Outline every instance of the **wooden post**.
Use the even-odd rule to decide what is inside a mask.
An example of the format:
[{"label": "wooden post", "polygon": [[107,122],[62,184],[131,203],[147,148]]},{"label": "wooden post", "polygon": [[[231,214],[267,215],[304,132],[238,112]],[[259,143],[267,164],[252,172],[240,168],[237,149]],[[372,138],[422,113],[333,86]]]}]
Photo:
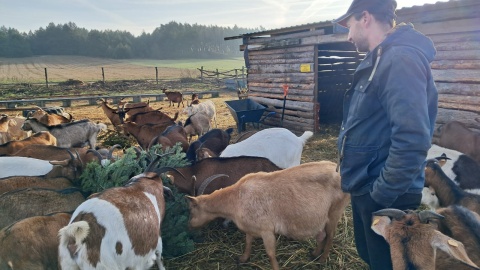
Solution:
[{"label": "wooden post", "polygon": [[105,80],[104,67],[100,68],[102,69],[102,78],[103,84],[105,84]]},{"label": "wooden post", "polygon": [[238,71],[239,70],[235,69],[235,81],[238,81]]},{"label": "wooden post", "polygon": [[200,75],[202,83],[203,81],[203,66],[201,66],[200,72],[201,74]]},{"label": "wooden post", "polygon": [[242,66],[242,79],[245,79],[245,72],[244,68],[246,67]]},{"label": "wooden post", "polygon": [[219,72],[217,67],[216,72],[217,81],[218,85],[220,81],[219,78]]},{"label": "wooden post", "polygon": [[158,67],[155,67],[156,77],[156,83],[158,86]]},{"label": "wooden post", "polygon": [[47,68],[44,68],[45,74],[46,87],[48,88],[49,87],[48,83],[48,79]]}]

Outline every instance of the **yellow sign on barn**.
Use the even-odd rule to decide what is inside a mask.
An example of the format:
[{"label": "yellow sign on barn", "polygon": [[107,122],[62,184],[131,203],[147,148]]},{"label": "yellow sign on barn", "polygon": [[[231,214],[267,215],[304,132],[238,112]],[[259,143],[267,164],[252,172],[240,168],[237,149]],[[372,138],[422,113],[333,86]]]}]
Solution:
[{"label": "yellow sign on barn", "polygon": [[300,72],[311,72],[311,64],[300,64]]}]

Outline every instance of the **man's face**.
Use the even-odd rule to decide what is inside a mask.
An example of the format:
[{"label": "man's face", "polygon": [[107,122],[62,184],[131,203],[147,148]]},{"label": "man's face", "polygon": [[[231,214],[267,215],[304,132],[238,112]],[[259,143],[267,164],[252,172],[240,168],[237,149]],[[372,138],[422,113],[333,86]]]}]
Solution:
[{"label": "man's face", "polygon": [[370,49],[369,48],[368,40],[365,34],[365,28],[363,22],[363,17],[358,20],[356,20],[354,15],[353,15],[348,18],[346,25],[349,30],[348,37],[348,41],[353,43],[356,47],[358,52],[366,52]]}]

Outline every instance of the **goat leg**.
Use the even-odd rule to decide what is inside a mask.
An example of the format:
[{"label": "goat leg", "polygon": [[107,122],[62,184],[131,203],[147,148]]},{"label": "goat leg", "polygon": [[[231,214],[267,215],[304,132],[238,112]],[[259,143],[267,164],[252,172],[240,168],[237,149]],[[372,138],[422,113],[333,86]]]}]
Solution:
[{"label": "goat leg", "polygon": [[262,234],[262,236],[263,242],[266,250],[267,256],[268,256],[273,270],[279,270],[279,266],[278,262],[276,258],[276,241],[275,234],[272,232],[266,232]]},{"label": "goat leg", "polygon": [[244,263],[247,262],[250,256],[251,252],[253,239],[253,235],[246,233],[246,243],[244,253],[239,257],[239,261],[240,263]]},{"label": "goat leg", "polygon": [[[326,231],[329,229],[325,228],[326,229],[321,231],[315,236],[317,244],[316,248],[313,250],[311,254],[312,258],[316,258],[320,256],[319,261],[324,261],[328,255],[327,256],[328,252],[325,252],[325,247],[327,246],[327,242],[329,242],[329,238],[327,235]],[[328,227],[328,224],[325,226]]]}]

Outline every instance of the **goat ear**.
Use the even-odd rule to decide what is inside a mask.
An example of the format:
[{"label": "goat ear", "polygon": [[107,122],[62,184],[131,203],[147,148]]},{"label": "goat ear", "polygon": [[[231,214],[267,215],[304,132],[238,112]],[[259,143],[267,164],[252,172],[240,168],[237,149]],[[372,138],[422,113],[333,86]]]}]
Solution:
[{"label": "goat ear", "polygon": [[192,207],[196,207],[198,205],[197,203],[197,199],[194,197],[187,195],[185,195],[185,197],[188,201],[190,206]]},{"label": "goat ear", "polygon": [[389,217],[385,216],[373,216],[372,221],[371,229],[376,233],[379,235],[383,236],[386,240],[387,234],[387,229],[390,224],[391,224],[391,220]]},{"label": "goat ear", "polygon": [[475,263],[471,261],[467,254],[463,244],[462,243],[447,236],[436,230],[432,240],[432,246],[440,249],[459,261],[472,267],[475,269],[480,269]]}]

